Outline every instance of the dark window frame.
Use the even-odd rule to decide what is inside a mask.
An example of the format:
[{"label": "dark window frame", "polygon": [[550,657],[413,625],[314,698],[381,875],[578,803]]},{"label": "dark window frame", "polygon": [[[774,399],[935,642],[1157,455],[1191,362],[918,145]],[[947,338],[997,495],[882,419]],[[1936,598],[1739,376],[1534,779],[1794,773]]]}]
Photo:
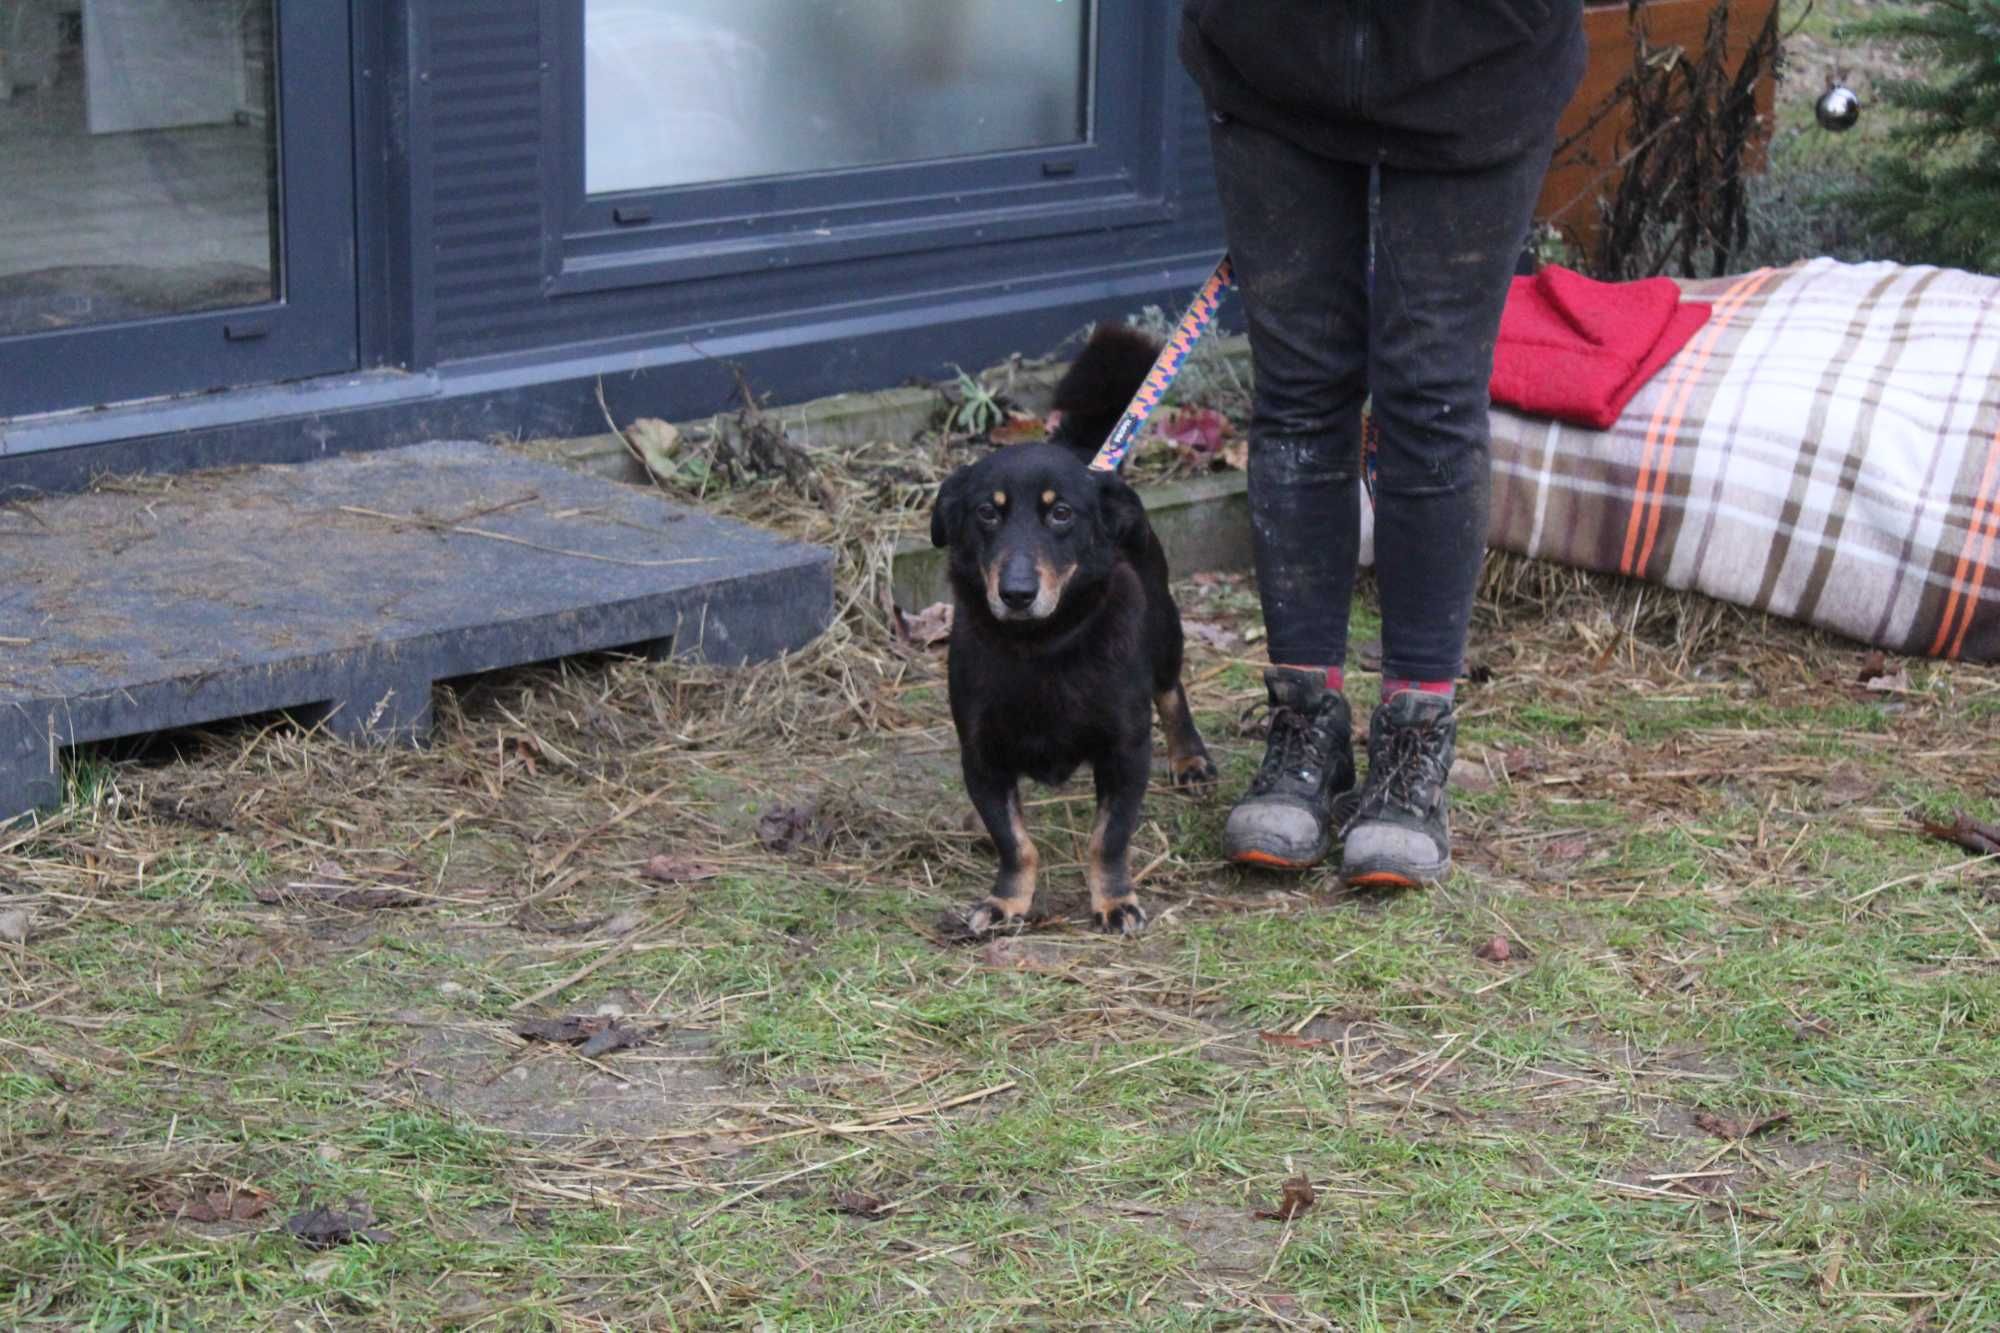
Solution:
[{"label": "dark window frame", "polygon": [[249,305],[0,337],[0,420],[355,372],[361,355],[355,261],[354,50],[348,5],[293,5],[275,5],[278,208],[281,247],[278,300]]},{"label": "dark window frame", "polygon": [[1087,138],[1080,143],[923,162],[864,167],[591,196],[585,191],[584,20],[582,0],[544,0],[546,219],[546,295],[563,296],[1157,223],[1174,217],[1174,127],[1166,113],[1173,63],[1172,24],[1149,19],[1145,0],[1096,0]]}]

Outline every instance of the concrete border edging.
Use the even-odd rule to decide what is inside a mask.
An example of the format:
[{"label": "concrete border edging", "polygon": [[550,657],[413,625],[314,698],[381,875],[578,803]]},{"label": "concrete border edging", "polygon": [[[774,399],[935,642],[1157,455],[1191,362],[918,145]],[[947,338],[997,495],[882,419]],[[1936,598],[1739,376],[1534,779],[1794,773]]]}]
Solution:
[{"label": "concrete border edging", "polygon": [[[1251,569],[1251,546],[1245,478],[1241,472],[1221,472],[1178,482],[1138,487],[1176,577],[1198,572],[1237,572]],[[940,386],[917,386],[833,396],[766,410],[805,446],[845,447],[874,440],[907,439],[931,425],[939,405]],[[649,485],[647,473],[616,435],[606,434],[567,439],[531,441],[511,447],[528,456],[627,484]],[[920,537],[899,541],[892,555],[892,588],[898,604],[911,611],[948,598],[943,554]],[[980,377],[987,382],[1009,375],[1008,394],[1028,411],[1044,411],[1065,362],[990,368]],[[1240,335],[1219,339],[1225,358],[1248,372],[1248,341]],[[675,423],[683,431],[704,425],[705,420]]]}]

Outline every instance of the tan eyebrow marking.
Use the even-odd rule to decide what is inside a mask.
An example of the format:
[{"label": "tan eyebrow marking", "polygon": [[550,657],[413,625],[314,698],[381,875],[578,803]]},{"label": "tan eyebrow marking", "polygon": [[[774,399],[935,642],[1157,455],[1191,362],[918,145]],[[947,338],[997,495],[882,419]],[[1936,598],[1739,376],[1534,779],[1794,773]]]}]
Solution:
[{"label": "tan eyebrow marking", "polygon": [[1041,500],[1044,505],[1052,505],[1056,498],[1056,492],[1052,489],[1043,491],[1041,496]]},{"label": "tan eyebrow marking", "polygon": [[1004,507],[1008,501],[1004,491],[996,490],[993,494],[993,502],[999,506]]}]

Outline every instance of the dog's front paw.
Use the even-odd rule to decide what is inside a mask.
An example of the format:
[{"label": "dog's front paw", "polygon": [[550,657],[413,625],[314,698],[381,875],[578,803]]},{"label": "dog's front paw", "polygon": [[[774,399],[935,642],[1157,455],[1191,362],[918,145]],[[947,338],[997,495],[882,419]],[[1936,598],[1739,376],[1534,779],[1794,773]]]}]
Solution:
[{"label": "dog's front paw", "polygon": [[1206,794],[1216,786],[1219,777],[1218,768],[1205,752],[1176,758],[1172,763],[1172,781],[1175,788],[1194,795]]},{"label": "dog's front paw", "polygon": [[1134,896],[1093,907],[1092,918],[1097,929],[1106,933],[1134,936],[1143,931],[1147,923],[1147,915]]},{"label": "dog's front paw", "polygon": [[967,912],[965,918],[965,928],[970,935],[982,935],[1003,929],[1020,929],[1026,925],[1025,914],[1015,905],[995,899],[988,899],[972,906]]}]

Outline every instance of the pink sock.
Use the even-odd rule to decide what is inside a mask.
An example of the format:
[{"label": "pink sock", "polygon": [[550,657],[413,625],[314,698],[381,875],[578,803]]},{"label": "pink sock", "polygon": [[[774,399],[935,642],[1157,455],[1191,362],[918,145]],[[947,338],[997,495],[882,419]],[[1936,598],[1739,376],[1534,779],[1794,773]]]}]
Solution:
[{"label": "pink sock", "polygon": [[1455,683],[1449,680],[1443,681],[1419,681],[1407,679],[1385,677],[1382,682],[1381,697],[1385,702],[1398,693],[1409,690],[1451,697],[1455,695]]}]

